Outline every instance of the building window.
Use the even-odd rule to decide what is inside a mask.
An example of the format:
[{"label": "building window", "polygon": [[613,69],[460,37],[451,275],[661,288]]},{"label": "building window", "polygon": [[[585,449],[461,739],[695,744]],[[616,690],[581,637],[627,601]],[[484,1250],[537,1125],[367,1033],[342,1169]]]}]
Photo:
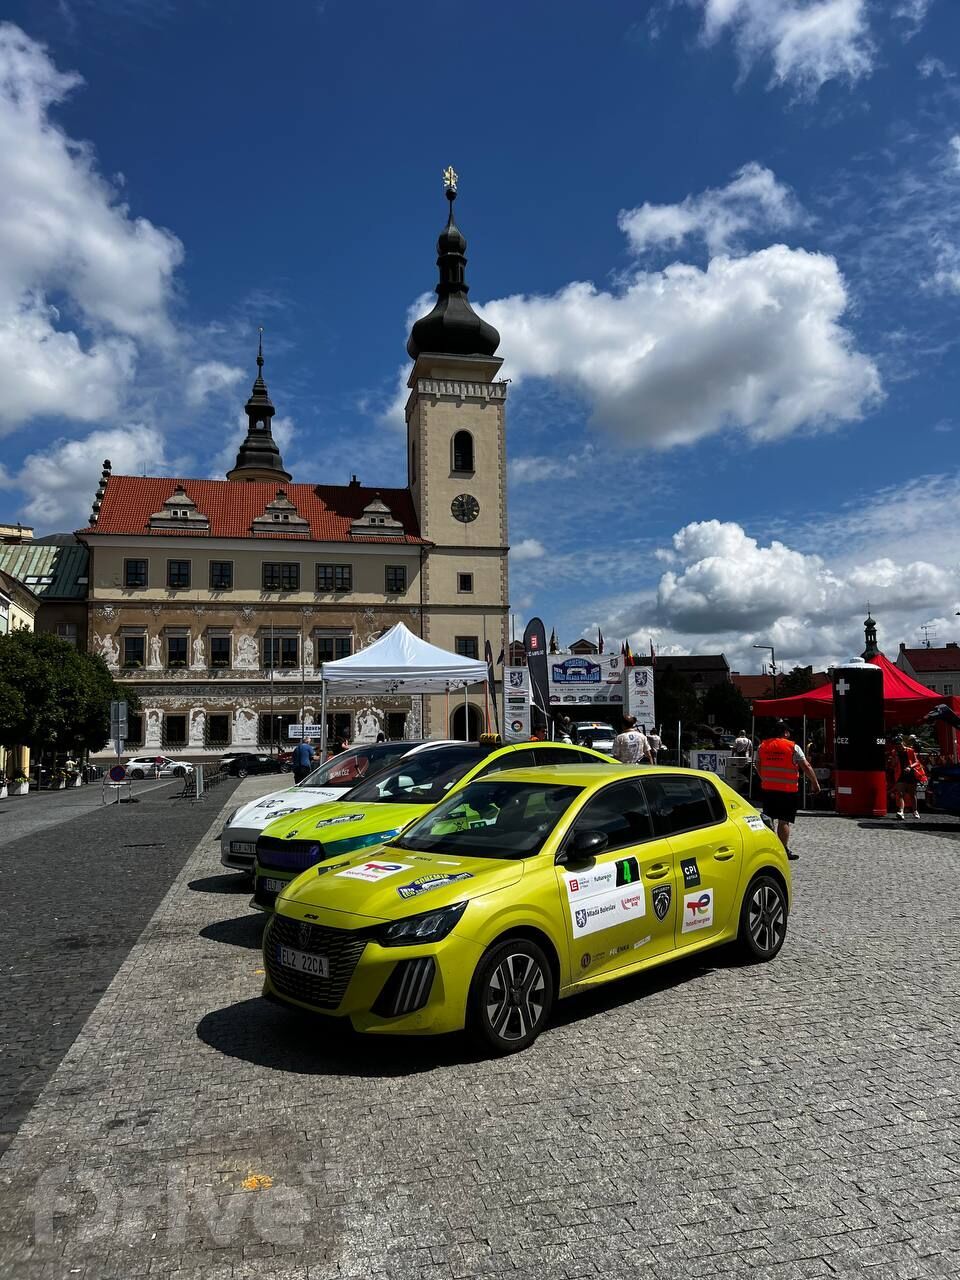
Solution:
[{"label": "building window", "polygon": [[385,569],[385,594],[400,594],[407,591],[407,569],[405,565],[395,566],[387,565]]},{"label": "building window", "polygon": [[167,636],[167,667],[182,667],[187,665],[188,647],[188,637],[184,635],[174,636]]},{"label": "building window", "polygon": [[454,435],[452,450],[453,455],[452,468],[455,472],[472,472],[474,468],[474,456],[473,439],[470,433],[466,431],[459,431]]},{"label": "building window", "polygon": [[299,591],[300,571],[300,565],[296,563],[285,563],[263,562],[263,591]]},{"label": "building window", "polygon": [[210,564],[210,590],[233,590],[233,561],[212,560]]},{"label": "building window", "polygon": [[260,713],[258,720],[258,743],[264,747],[288,747],[292,744],[288,734],[289,726],[298,722],[297,713]]},{"label": "building window", "polygon": [[205,732],[205,745],[209,747],[220,747],[228,745],[230,740],[230,716],[223,714],[212,714],[207,716]]},{"label": "building window", "polygon": [[167,560],[167,584],[169,588],[176,589],[190,588],[191,564],[190,560]]},{"label": "building window", "polygon": [[145,649],[146,639],[144,635],[124,635],[123,640],[123,666],[130,668],[143,668],[145,661]]},{"label": "building window", "polygon": [[124,584],[126,588],[145,588],[148,584],[148,563],[146,559],[126,559],[124,563]]},{"label": "building window", "polygon": [[296,668],[299,664],[299,637],[276,636],[272,638],[268,635],[262,638],[262,665],[264,669],[277,668]]},{"label": "building window", "polygon": [[386,719],[386,738],[391,741],[405,739],[407,712],[388,712]]},{"label": "building window", "polygon": [[56,634],[59,638],[76,647],[78,639],[78,628],[76,623],[58,623],[56,626]]},{"label": "building window", "polygon": [[352,636],[338,636],[329,635],[315,637],[315,665],[350,656],[352,652]]},{"label": "building window", "polygon": [[182,747],[187,744],[187,719],[185,715],[168,715],[164,717],[162,736],[162,743],[165,748]]},{"label": "building window", "polygon": [[321,565],[317,564],[317,592],[348,592],[353,590],[352,575],[352,565]]},{"label": "building window", "polygon": [[127,733],[124,740],[125,750],[138,747],[142,744],[143,740],[142,715],[138,713],[129,713],[127,719]]},{"label": "building window", "polygon": [[475,660],[479,658],[479,641],[477,637],[473,636],[457,636],[455,639],[455,652],[459,655],[463,657]]},{"label": "building window", "polygon": [[473,593],[473,573],[458,573],[458,593]]},{"label": "building window", "polygon": [[410,483],[413,484],[416,482],[416,443],[411,441],[410,456]]},{"label": "building window", "polygon": [[231,664],[231,638],[227,636],[211,636],[209,641],[210,649],[210,666],[217,668],[229,668]]},{"label": "building window", "polygon": [[953,683],[949,682],[945,682],[943,688],[943,692],[945,696],[949,696],[953,695],[954,691],[954,687]]}]

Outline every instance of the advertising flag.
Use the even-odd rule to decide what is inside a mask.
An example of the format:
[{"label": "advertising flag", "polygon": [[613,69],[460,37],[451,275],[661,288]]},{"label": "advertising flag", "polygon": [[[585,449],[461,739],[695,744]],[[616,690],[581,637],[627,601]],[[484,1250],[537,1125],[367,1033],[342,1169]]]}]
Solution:
[{"label": "advertising flag", "polygon": [[549,695],[547,661],[547,646],[544,625],[541,619],[535,617],[529,621],[524,632],[523,641],[527,659],[534,705],[539,709],[545,725],[549,723]]},{"label": "advertising flag", "polygon": [[500,735],[500,726],[498,705],[496,693],[496,686],[492,647],[490,641],[486,639],[484,649],[484,655],[487,666],[489,693],[493,707],[496,733]]}]

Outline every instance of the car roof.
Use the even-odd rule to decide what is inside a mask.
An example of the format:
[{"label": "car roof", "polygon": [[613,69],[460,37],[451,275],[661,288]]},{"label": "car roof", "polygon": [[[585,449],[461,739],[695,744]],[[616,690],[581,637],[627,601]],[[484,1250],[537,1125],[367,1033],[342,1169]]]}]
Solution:
[{"label": "car roof", "polygon": [[633,777],[637,778],[691,776],[703,778],[716,784],[722,781],[709,771],[670,766],[630,766],[612,762],[608,765],[599,762],[594,765],[581,764],[520,767],[502,770],[473,779],[477,782],[498,781],[538,782],[545,785],[552,783],[591,786]]}]

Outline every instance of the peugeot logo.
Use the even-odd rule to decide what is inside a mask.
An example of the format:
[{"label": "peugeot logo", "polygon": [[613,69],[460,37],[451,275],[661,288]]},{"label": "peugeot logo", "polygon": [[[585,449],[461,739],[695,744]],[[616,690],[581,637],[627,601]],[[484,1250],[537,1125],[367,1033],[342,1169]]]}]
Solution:
[{"label": "peugeot logo", "polygon": [[312,930],[312,926],[305,922],[301,922],[298,927],[298,941],[301,947],[306,947],[310,941]]}]

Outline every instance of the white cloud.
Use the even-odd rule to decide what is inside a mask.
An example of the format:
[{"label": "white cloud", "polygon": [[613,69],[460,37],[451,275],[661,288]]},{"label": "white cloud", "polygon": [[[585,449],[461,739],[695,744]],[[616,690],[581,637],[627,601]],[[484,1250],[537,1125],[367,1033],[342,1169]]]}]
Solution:
[{"label": "white cloud", "polygon": [[605,292],[586,282],[576,282],[547,297],[517,295],[477,308],[503,333],[508,359],[504,371],[517,380],[527,377],[549,378],[588,398],[593,420],[630,444],[662,448],[692,442],[726,429],[742,429],[754,440],[773,440],[805,427],[823,428],[860,418],[880,396],[880,376],[871,359],[855,350],[852,336],[840,323],[848,302],[843,280],[833,257],[777,245],[737,259],[716,257],[705,270],[676,262],[661,272],[638,272],[621,293]]},{"label": "white cloud", "polygon": [[627,235],[634,253],[643,253],[656,245],[674,249],[691,237],[702,237],[711,254],[726,252],[734,245],[745,231],[781,230],[800,221],[801,211],[789,188],[778,181],[770,169],[751,161],[742,167],[727,186],[708,190],[698,195],[688,195],[680,204],[654,205],[646,203],[637,208],[619,213],[619,226]]},{"label": "white cloud", "polygon": [[950,163],[953,168],[960,171],[960,134],[953,134],[949,140],[950,156]]},{"label": "white cloud", "polygon": [[545,546],[536,538],[526,538],[511,546],[510,556],[513,561],[520,562],[542,558],[546,553]]},{"label": "white cloud", "polygon": [[17,478],[17,485],[30,495],[24,509],[25,516],[39,527],[63,530],[85,524],[89,516],[104,460],[110,459],[114,473],[133,475],[144,473],[162,474],[167,464],[162,437],[155,431],[141,424],[133,424],[120,428],[94,431],[81,440],[58,439],[47,448],[30,454],[24,461]]},{"label": "white cloud", "polygon": [[873,70],[874,50],[867,22],[867,0],[687,0],[703,13],[702,36],[709,43],[729,34],[745,72],[757,62],[772,62],[772,84],[788,85],[804,95],[814,95],[827,81],[838,79],[854,82]]},{"label": "white cloud", "polygon": [[585,461],[594,455],[594,446],[587,442],[579,451],[560,457],[536,455],[522,456],[510,459],[508,466],[510,480],[514,483],[521,484],[568,479],[581,474]]},{"label": "white cloud", "polygon": [[927,55],[918,62],[917,67],[922,78],[928,79],[937,74],[945,79],[954,78],[954,74],[941,59]]},{"label": "white cloud", "polygon": [[195,366],[187,376],[186,395],[188,404],[195,406],[202,404],[209,396],[214,396],[233,391],[243,377],[244,371],[238,367],[228,365],[220,361],[212,360]]},{"label": "white cloud", "polygon": [[[0,24],[0,381],[6,390],[0,408],[0,430],[12,428],[35,414],[60,414],[80,420],[99,419],[114,412],[135,368],[138,342],[168,346],[175,340],[168,315],[174,272],[182,257],[182,245],[173,235],[132,214],[118,198],[117,189],[98,173],[92,148],[69,138],[48,114],[81,82],[77,75],[59,72],[43,48],[12,24]],[[63,313],[51,304],[52,297],[64,298]]]},{"label": "white cloud", "polygon": [[906,41],[916,35],[922,27],[933,0],[899,0],[893,11],[893,18],[905,22],[903,37]]}]

